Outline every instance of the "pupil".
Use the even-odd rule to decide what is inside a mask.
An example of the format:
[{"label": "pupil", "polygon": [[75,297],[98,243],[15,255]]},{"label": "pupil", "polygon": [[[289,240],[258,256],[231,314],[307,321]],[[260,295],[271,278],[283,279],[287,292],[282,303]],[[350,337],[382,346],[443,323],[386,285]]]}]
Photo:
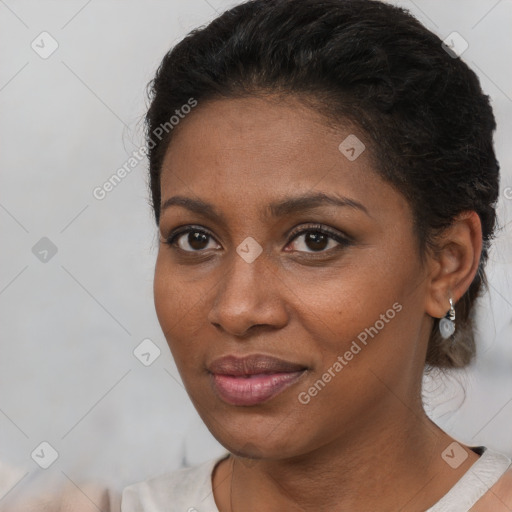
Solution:
[{"label": "pupil", "polygon": [[[320,250],[325,248],[326,246],[327,236],[322,233],[307,233],[306,243],[310,249],[315,249]],[[311,247],[308,243],[312,241],[313,242],[313,246]],[[318,244],[319,240],[320,242],[320,247]]]},{"label": "pupil", "polygon": [[[190,232],[188,237],[189,239],[188,241],[191,247],[195,249],[200,249],[204,248],[201,244],[207,243],[207,235],[197,232]],[[199,246],[196,245],[198,244]]]}]

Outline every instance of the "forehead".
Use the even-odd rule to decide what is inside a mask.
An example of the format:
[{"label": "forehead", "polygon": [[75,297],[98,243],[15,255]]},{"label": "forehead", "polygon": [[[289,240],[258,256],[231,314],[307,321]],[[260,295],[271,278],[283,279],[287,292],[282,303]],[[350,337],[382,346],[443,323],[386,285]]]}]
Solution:
[{"label": "forehead", "polygon": [[365,148],[355,159],[347,158],[345,141],[353,145],[359,141],[361,145],[353,149],[358,152],[369,145],[365,135],[351,124],[337,128],[328,125],[320,114],[293,98],[284,100],[250,97],[246,98],[216,100],[201,104],[188,116],[180,122],[165,156],[161,175],[162,203],[175,194],[199,197],[218,204],[220,197],[226,200],[237,197],[241,204],[249,205],[256,202],[262,207],[277,198],[300,192],[317,192],[332,193],[377,203],[390,188],[378,175],[372,166],[369,151]]}]

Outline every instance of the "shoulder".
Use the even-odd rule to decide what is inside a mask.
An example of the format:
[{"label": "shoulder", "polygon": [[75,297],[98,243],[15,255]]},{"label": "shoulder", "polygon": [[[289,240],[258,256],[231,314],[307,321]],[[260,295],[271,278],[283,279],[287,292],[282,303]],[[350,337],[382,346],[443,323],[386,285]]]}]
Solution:
[{"label": "shoulder", "polygon": [[103,512],[120,512],[121,508],[120,495],[109,489],[93,484],[83,484],[76,486],[69,484],[54,491],[36,495],[27,499],[17,499],[4,506],[0,506],[1,512],[98,512],[99,509]]},{"label": "shoulder", "polygon": [[60,512],[98,512],[98,509],[104,512],[121,512],[121,498],[120,494],[111,489],[104,488],[94,485],[85,485],[78,487],[73,487],[69,486],[67,490],[63,495],[60,502],[60,508],[56,509]]},{"label": "shoulder", "polygon": [[122,512],[138,512],[142,510],[165,510],[169,512],[179,512],[199,510],[206,512],[218,512],[214,500],[212,486],[212,471],[218,462],[228,456],[228,453],[195,466],[178,470],[128,486],[123,490],[121,500]]},{"label": "shoulder", "polygon": [[512,463],[502,475],[475,504],[471,509],[471,512],[510,512],[512,509]]}]

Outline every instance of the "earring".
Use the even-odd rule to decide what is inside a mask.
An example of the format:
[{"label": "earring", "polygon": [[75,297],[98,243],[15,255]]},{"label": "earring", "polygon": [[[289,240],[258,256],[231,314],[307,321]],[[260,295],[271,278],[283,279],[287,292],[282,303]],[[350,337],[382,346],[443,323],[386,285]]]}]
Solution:
[{"label": "earring", "polygon": [[455,310],[453,304],[452,298],[449,299],[450,305],[450,309],[446,315],[446,316],[441,319],[439,323],[439,328],[442,338],[446,339],[450,337],[454,333],[455,329],[455,322],[454,324],[455,316]]}]

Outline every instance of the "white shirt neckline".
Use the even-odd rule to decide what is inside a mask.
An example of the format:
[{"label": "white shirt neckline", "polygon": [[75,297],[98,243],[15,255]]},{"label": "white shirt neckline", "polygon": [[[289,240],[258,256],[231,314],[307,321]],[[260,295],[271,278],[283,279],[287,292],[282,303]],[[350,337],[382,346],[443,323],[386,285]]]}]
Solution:
[{"label": "white shirt neckline", "polygon": [[[122,499],[122,512],[138,512],[142,510],[149,512],[172,512],[180,510],[194,512],[219,512],[214,498],[212,476],[215,466],[229,455],[227,451],[220,456],[193,467],[184,468],[180,470],[132,485],[124,489]],[[480,457],[444,496],[425,512],[468,512],[475,503],[493,486],[512,464],[512,460],[503,454],[482,447],[484,451]]]},{"label": "white shirt neckline", "polygon": [[493,486],[512,464],[512,460],[503,454],[497,452],[483,447],[483,453],[479,458],[443,497],[425,512],[468,512],[485,493]]}]

